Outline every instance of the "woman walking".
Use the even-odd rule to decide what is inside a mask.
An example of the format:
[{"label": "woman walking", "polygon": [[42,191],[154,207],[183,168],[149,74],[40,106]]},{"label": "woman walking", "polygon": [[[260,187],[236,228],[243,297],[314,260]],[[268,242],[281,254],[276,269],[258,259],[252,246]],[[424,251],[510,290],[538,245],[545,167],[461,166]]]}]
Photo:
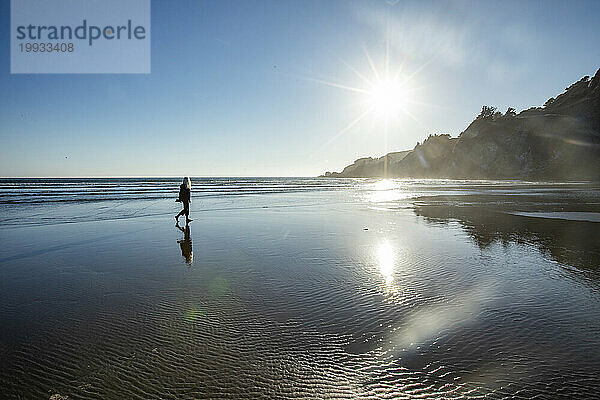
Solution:
[{"label": "woman walking", "polygon": [[186,225],[193,220],[189,218],[189,205],[191,201],[191,182],[189,177],[185,177],[182,184],[180,186],[179,195],[176,201],[183,203],[183,210],[175,217],[178,224],[178,218],[183,215],[187,216],[186,217]]}]

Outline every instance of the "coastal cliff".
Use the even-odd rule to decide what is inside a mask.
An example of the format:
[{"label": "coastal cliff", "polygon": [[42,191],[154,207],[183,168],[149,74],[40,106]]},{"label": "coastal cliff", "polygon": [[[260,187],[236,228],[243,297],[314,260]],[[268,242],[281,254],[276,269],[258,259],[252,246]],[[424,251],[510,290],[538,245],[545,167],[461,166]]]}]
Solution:
[{"label": "coastal cliff", "polygon": [[421,144],[417,144],[412,150],[391,153],[379,158],[360,158],[340,172],[326,172],[323,177],[401,177],[424,178],[567,180],[600,180],[600,68],[591,80],[588,75],[567,88],[562,94],[548,100],[543,107],[535,107],[516,113],[512,107],[504,113],[499,112],[493,107],[483,106],[482,111],[458,137],[454,138],[447,134],[431,135]]}]

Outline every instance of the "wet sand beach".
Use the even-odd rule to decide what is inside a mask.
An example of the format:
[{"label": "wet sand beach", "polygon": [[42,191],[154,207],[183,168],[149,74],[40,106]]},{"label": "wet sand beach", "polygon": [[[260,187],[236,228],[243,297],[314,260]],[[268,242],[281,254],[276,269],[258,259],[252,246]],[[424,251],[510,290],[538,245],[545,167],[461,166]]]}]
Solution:
[{"label": "wet sand beach", "polygon": [[600,189],[596,185],[508,182],[425,181],[350,179],[233,179],[193,180],[192,222],[187,232],[175,228],[177,180],[0,181],[0,386],[3,398],[47,398],[57,393],[72,399],[279,398],[594,398],[600,385],[600,305]]}]

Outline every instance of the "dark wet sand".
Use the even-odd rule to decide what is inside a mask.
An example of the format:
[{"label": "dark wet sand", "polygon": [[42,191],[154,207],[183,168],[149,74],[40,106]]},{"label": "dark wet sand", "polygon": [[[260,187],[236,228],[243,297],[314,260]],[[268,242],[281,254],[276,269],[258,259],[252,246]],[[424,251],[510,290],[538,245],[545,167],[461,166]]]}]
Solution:
[{"label": "dark wet sand", "polygon": [[[407,200],[392,187],[318,193],[263,195],[245,201],[245,207],[236,210],[235,200],[220,209],[197,203],[189,235],[175,228],[170,210],[177,211],[171,199],[162,202],[131,204],[131,208],[155,207],[149,215],[71,223],[8,225],[0,227],[0,387],[4,398],[47,398],[56,393],[74,398],[413,398],[509,397],[593,398],[600,388],[600,298],[599,251],[600,223],[519,216],[510,212],[597,212],[597,191],[585,196],[544,193],[523,198],[507,193],[420,197]],[[58,204],[49,211],[65,212]]]}]

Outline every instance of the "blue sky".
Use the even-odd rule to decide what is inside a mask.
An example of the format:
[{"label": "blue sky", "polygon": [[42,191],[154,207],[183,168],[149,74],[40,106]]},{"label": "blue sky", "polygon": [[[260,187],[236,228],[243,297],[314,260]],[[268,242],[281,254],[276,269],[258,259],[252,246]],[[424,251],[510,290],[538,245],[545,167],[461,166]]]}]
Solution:
[{"label": "blue sky", "polygon": [[[600,2],[504,1],[334,1],[166,1],[152,0],[152,73],[147,75],[11,75],[9,53],[9,0],[0,1],[0,36],[0,176],[315,176],[327,170],[339,170],[357,158],[412,148],[430,133],[459,134],[479,112],[483,104],[522,109],[541,104],[584,75],[591,75],[599,68]],[[356,72],[373,82],[375,78],[367,53],[379,74],[384,71],[387,47],[390,70],[395,71],[402,65],[402,76],[410,77],[405,111],[388,123],[374,112],[344,131],[365,109],[365,94],[321,83],[325,82],[368,90],[368,85]]]}]

